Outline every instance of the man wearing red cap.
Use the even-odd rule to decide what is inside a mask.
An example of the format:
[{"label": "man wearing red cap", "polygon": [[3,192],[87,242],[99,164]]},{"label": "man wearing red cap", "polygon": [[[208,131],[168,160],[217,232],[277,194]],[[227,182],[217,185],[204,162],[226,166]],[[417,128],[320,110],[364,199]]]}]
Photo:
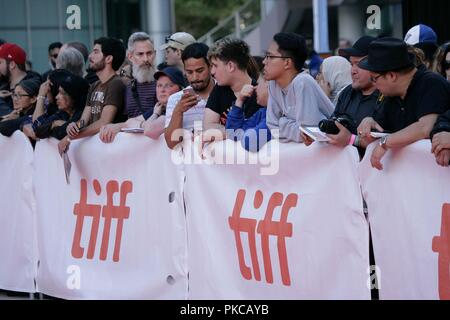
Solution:
[{"label": "man wearing red cap", "polygon": [[0,89],[0,116],[11,112],[12,108],[12,103],[11,94],[17,84],[23,80],[28,80],[26,79],[37,77],[35,73],[27,73],[25,66],[27,56],[24,50],[16,44],[6,43],[0,47],[0,75],[7,81]]}]

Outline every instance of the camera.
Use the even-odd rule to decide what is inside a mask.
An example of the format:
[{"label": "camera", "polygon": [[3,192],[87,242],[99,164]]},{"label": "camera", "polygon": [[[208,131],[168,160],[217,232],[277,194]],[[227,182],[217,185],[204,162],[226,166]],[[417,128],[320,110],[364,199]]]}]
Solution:
[{"label": "camera", "polygon": [[353,119],[347,115],[346,116],[345,114],[338,117],[334,117],[330,119],[322,120],[319,124],[319,129],[323,132],[327,134],[335,135],[339,134],[340,130],[339,129],[336,125],[335,122],[339,122],[340,124],[346,128],[351,132],[352,132],[356,131],[356,127],[357,127]]}]

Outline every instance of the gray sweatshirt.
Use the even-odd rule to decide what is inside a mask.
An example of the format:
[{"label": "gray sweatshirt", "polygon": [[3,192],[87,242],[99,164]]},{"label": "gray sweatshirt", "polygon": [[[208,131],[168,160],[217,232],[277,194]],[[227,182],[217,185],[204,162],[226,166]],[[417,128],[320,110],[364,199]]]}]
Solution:
[{"label": "gray sweatshirt", "polygon": [[274,134],[273,130],[278,129],[279,131],[279,138],[281,142],[303,142],[300,135],[299,125],[314,126],[318,126],[320,121],[330,117],[334,111],[335,106],[333,104],[313,78],[308,73],[301,73],[291,82],[287,88],[283,89],[274,81],[270,81],[269,86],[269,97],[267,113],[267,124],[273,135],[277,137],[278,135]]}]

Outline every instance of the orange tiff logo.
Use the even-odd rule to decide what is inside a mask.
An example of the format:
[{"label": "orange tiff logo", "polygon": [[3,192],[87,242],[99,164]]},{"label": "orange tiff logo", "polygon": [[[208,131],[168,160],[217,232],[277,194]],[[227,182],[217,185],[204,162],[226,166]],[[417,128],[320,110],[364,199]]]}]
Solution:
[{"label": "orange tiff logo", "polygon": [[[289,211],[297,206],[298,194],[289,194],[285,199],[283,193],[274,193],[269,200],[266,211],[265,218],[259,222],[255,219],[243,218],[241,214],[246,195],[246,190],[240,190],[237,195],[232,215],[229,219],[229,226],[234,232],[241,274],[247,280],[252,280],[252,273],[250,268],[246,265],[241,237],[241,233],[246,233],[248,237],[249,247],[255,281],[261,281],[261,276],[256,247],[256,233],[260,234],[261,244],[266,282],[270,284],[274,282],[273,277],[271,257],[269,246],[270,236],[275,236],[277,239],[277,245],[281,276],[283,285],[287,286],[291,286],[291,282],[288,264],[288,260],[286,248],[286,238],[293,236],[293,228],[292,224],[287,222]],[[254,198],[253,208],[258,209],[262,206],[264,198],[262,191],[257,191]],[[273,216],[274,212],[277,207],[281,207],[281,215],[279,221],[273,221]]]},{"label": "orange tiff logo", "polygon": [[[74,213],[77,217],[72,247],[72,256],[77,259],[83,258],[84,254],[84,249],[81,245],[81,239],[83,230],[83,226],[85,217],[92,217],[92,222],[87,255],[87,259],[93,259],[96,247],[99,225],[101,217],[104,219],[104,223],[100,253],[100,260],[105,261],[107,258],[109,243],[111,224],[113,219],[117,219],[113,258],[113,262],[119,262],[120,258],[120,249],[122,236],[122,232],[124,221],[130,217],[130,208],[126,206],[127,195],[132,192],[133,186],[131,181],[126,181],[121,184],[120,190],[118,181],[109,181],[106,186],[107,202],[105,206],[87,203],[87,190],[88,184],[86,179],[81,179],[81,185],[80,202],[74,205]],[[98,180],[94,180],[93,185],[95,193],[99,196],[102,192],[101,184]],[[113,202],[113,198],[116,193],[120,193],[120,202],[119,206],[115,206]]]},{"label": "orange tiff logo", "polygon": [[439,254],[438,260],[439,284],[439,295],[441,300],[450,300],[450,204],[444,204],[443,207],[442,213],[441,232],[440,236],[434,237],[432,243],[432,250]]}]

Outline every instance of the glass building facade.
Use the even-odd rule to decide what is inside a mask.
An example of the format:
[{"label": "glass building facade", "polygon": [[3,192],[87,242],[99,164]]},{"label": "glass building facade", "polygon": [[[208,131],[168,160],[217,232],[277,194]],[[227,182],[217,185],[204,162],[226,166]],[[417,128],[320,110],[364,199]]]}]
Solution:
[{"label": "glass building facade", "polygon": [[[85,43],[90,50],[94,40],[102,36],[112,36],[126,40],[131,33],[144,27],[142,14],[145,14],[145,1],[134,0],[32,0],[0,0],[0,37],[8,42],[16,43],[25,49],[28,55],[28,59],[33,63],[33,69],[39,72],[44,72],[49,69],[48,54],[47,50],[50,43],[58,41],[62,42],[79,41]],[[68,30],[67,25],[67,20],[72,15],[67,13],[67,8],[72,5],[78,5],[81,11],[81,30]]]}]

